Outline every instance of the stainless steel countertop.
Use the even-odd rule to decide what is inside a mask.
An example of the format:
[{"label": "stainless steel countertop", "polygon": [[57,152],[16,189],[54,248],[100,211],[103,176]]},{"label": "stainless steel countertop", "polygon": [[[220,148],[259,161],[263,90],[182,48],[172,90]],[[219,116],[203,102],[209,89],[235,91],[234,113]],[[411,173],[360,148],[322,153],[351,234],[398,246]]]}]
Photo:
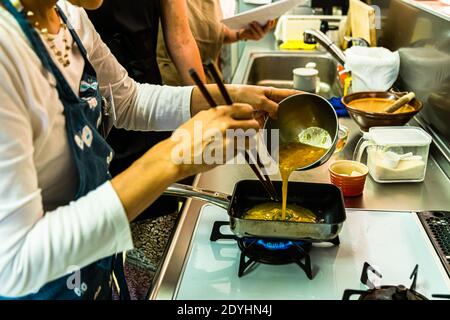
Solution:
[{"label": "stainless steel countertop", "polygon": [[[407,211],[438,210],[448,210],[450,203],[450,181],[437,164],[434,158],[430,157],[428,163],[426,177],[424,183],[398,184],[379,184],[368,177],[363,196],[354,198],[345,198],[345,204],[347,208],[358,208],[372,210]],[[153,289],[150,295],[150,299],[175,299],[179,279],[183,272],[184,264],[190,249],[190,242],[194,232],[200,210],[204,203],[197,200],[188,200],[182,213],[171,243],[166,253],[165,259],[154,282]],[[236,182],[243,179],[256,179],[253,173],[247,165],[225,165],[203,174],[197,176],[193,185],[198,187],[231,194]],[[351,159],[357,142],[361,136],[359,129],[353,121],[347,118],[343,118],[339,121],[350,129],[350,135],[346,146],[343,151],[334,155],[333,159]],[[291,181],[298,181],[324,183],[329,183],[328,165],[324,165],[318,168],[303,172],[295,172],[291,177]],[[273,51],[273,39],[268,38],[258,45],[253,45],[246,48],[236,73],[235,79],[239,79],[240,74],[245,71],[249,56],[253,52],[270,51],[271,46]],[[280,180],[279,177],[270,177],[274,180]]]},{"label": "stainless steel countertop", "polygon": [[[427,210],[442,210],[449,209],[450,201],[450,180],[446,177],[433,158],[430,157],[427,168],[426,178],[423,183],[381,184],[377,183],[369,176],[366,182],[364,193],[361,197],[351,198],[346,198],[345,203],[347,208],[360,208],[378,210],[416,211]],[[256,179],[250,168],[246,165],[224,165],[204,174],[199,175],[196,186],[198,187],[226,193],[232,193],[235,183],[240,180],[245,179]],[[324,183],[329,183],[328,164],[311,170],[300,172],[294,172],[291,176],[290,181],[298,181]],[[361,135],[358,128],[351,119],[345,118],[340,120],[341,123],[349,128],[351,132],[346,146],[343,151],[334,155],[332,159],[352,159],[353,151]],[[273,176],[272,180],[280,180],[280,176]]]}]

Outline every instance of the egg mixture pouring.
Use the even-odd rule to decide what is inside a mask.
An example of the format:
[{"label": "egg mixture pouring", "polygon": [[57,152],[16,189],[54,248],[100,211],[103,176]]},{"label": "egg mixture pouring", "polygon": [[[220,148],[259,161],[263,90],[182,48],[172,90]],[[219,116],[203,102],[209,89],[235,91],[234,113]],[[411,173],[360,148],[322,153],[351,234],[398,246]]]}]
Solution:
[{"label": "egg mixture pouring", "polygon": [[313,127],[305,130],[299,135],[299,141],[282,144],[279,150],[279,168],[282,180],[282,204],[271,202],[261,204],[254,207],[245,214],[244,218],[248,219],[263,220],[276,220],[296,222],[306,222],[313,223],[317,222],[317,217],[310,210],[294,204],[287,204],[288,188],[288,183],[291,173],[297,169],[306,167],[314,163],[324,156],[331,146],[331,138],[327,131],[320,128]]}]

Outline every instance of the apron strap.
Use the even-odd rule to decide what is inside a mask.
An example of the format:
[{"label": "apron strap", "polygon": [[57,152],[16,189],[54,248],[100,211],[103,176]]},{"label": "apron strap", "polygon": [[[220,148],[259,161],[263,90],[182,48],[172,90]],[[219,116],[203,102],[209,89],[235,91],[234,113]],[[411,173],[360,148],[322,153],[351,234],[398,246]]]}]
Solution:
[{"label": "apron strap", "polygon": [[57,5],[56,7],[59,15],[62,21],[66,24],[69,31],[73,39],[77,45],[80,52],[84,58],[86,62],[88,61],[87,56],[87,52],[79,37],[65,14],[61,8]]}]

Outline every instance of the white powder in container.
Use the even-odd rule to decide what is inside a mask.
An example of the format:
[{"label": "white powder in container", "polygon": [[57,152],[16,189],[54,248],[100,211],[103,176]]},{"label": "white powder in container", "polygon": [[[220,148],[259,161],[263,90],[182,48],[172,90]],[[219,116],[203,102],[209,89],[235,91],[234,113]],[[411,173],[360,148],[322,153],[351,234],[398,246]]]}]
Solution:
[{"label": "white powder in container", "polygon": [[369,159],[369,167],[372,175],[378,180],[422,180],[424,175],[426,164],[423,160],[401,160],[396,168],[394,168],[387,166],[383,163],[384,152],[379,150],[374,152],[370,152]]}]

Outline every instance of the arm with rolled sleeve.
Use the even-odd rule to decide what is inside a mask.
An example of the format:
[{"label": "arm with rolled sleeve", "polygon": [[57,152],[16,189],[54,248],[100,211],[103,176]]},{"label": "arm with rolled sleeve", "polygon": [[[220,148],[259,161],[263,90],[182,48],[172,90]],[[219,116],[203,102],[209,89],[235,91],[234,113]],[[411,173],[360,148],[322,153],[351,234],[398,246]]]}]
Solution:
[{"label": "arm with rolled sleeve", "polygon": [[[0,296],[16,297],[34,293],[47,283],[68,273],[68,267],[73,265],[83,267],[100,259],[132,248],[132,241],[128,221],[120,201],[109,182],[76,201],[50,212],[44,212],[41,194],[38,184],[37,173],[34,161],[33,128],[25,102],[27,98],[22,87],[19,74],[5,68],[15,64],[2,58],[0,62],[0,234]],[[101,244],[92,247],[92,243]]]},{"label": "arm with rolled sleeve", "polygon": [[[3,12],[1,27],[12,32],[2,34],[0,45],[0,296],[19,297],[36,292],[47,283],[71,272],[70,267],[77,266],[81,268],[110,255],[131,249],[133,245],[127,216],[122,203],[111,182],[107,182],[80,199],[46,212],[44,207],[35,160],[36,129],[40,124],[32,123],[37,115],[31,115],[29,108],[35,98],[39,97],[43,106],[53,103],[54,97],[44,96],[50,92],[45,84],[37,93],[30,85],[30,73],[27,67],[35,69],[39,67],[29,63],[36,56],[23,51],[23,42],[12,39],[18,26]],[[109,51],[93,28],[84,11],[71,7],[72,11],[80,10],[80,14],[70,16],[81,19],[80,36],[87,49],[89,58],[97,72],[101,90],[104,95],[111,84],[116,107],[118,127],[137,130],[172,130],[189,119],[192,87],[176,88],[138,84],[131,79]],[[51,125],[43,114],[39,121]]]}]

